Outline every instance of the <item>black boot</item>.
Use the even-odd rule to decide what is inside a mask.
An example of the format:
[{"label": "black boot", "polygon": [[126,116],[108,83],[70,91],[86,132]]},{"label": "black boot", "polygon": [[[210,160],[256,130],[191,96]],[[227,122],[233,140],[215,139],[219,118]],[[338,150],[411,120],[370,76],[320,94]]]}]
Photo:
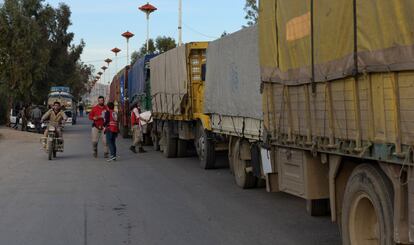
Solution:
[{"label": "black boot", "polygon": [[130,149],[133,153],[137,153],[135,146],[130,146]]}]

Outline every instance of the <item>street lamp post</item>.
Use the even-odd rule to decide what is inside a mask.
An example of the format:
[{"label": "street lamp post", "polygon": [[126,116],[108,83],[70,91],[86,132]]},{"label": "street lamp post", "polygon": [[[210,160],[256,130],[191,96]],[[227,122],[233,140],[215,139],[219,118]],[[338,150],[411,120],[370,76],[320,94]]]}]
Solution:
[{"label": "street lamp post", "polygon": [[103,71],[103,82],[105,85],[106,81],[106,76],[105,71],[106,71],[108,67],[104,66],[101,67],[101,68]]},{"label": "street lamp post", "polygon": [[118,58],[117,56],[118,54],[121,50],[119,48],[116,47],[111,50],[114,54],[115,52],[115,67],[117,73],[118,71]]},{"label": "street lamp post", "polygon": [[156,11],[157,9],[157,8],[147,2],[148,3],[144,5],[140,7],[139,6],[139,11],[140,10],[146,14],[147,24],[147,54],[149,50],[149,18],[151,13]]},{"label": "street lamp post", "polygon": [[112,61],[112,60],[108,58],[104,60],[107,64],[108,70],[108,74],[109,72],[108,77],[108,84],[112,83],[111,82],[111,78],[110,67],[109,66]]},{"label": "street lamp post", "polygon": [[126,38],[127,44],[127,65],[129,65],[129,39],[133,37],[134,35],[134,34],[128,31],[126,32],[125,32],[121,35]]}]

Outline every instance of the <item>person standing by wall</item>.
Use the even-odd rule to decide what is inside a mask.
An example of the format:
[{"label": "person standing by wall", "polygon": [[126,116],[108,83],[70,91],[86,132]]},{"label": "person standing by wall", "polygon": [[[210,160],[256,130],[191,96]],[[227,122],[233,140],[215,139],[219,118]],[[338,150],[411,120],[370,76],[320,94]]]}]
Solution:
[{"label": "person standing by wall", "polygon": [[81,119],[83,116],[84,110],[84,106],[82,101],[81,101],[78,107]]},{"label": "person standing by wall", "polygon": [[98,154],[98,143],[100,138],[102,138],[102,142],[104,147],[104,157],[107,158],[109,157],[108,150],[108,146],[106,141],[106,137],[103,137],[104,125],[104,119],[105,113],[108,109],[106,105],[105,104],[105,100],[103,96],[98,97],[98,104],[94,107],[92,109],[89,115],[89,120],[93,121],[92,126],[91,137],[92,141],[93,153],[93,157],[97,158]]},{"label": "person standing by wall", "polygon": [[21,114],[20,110],[21,111],[19,107],[17,106],[15,106],[14,111],[15,114],[16,112],[15,116],[16,114],[16,119],[15,123],[12,128],[18,130],[19,123],[20,123],[21,116],[20,112]]},{"label": "person standing by wall", "polygon": [[131,112],[131,123],[133,138],[133,143],[130,147],[130,150],[135,153],[137,153],[136,147],[137,148],[138,146],[138,152],[140,153],[144,153],[146,152],[143,147],[143,138],[142,125],[141,121],[144,121],[140,116],[141,111],[137,104],[135,104],[131,107],[133,108]]},{"label": "person standing by wall", "polygon": [[35,128],[37,133],[41,133],[41,123],[42,113],[39,107],[35,105],[31,112],[31,117],[30,117],[32,121],[35,126]]},{"label": "person standing by wall", "polygon": [[27,131],[28,116],[27,113],[27,106],[23,106],[21,112],[20,112],[22,120],[21,132],[22,131]]},{"label": "person standing by wall", "polygon": [[109,162],[116,161],[117,157],[117,153],[116,140],[119,130],[118,125],[118,116],[116,112],[114,110],[114,103],[110,101],[107,105],[108,109],[105,113],[104,122],[106,140],[110,150],[110,157],[107,161]]}]

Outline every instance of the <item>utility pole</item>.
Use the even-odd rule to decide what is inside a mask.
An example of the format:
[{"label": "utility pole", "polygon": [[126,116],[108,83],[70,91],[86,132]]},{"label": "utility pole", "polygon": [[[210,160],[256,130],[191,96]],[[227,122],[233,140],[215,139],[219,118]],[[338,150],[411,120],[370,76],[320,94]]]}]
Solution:
[{"label": "utility pole", "polygon": [[178,46],[181,46],[182,44],[182,0],[179,0],[179,18],[178,22],[179,20],[178,27],[178,33],[179,37],[178,38]]}]

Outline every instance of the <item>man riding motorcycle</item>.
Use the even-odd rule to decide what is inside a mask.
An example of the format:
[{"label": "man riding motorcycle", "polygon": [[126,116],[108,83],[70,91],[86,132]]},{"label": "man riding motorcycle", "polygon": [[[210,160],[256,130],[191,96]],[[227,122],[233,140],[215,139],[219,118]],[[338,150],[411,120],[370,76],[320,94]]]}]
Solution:
[{"label": "man riding motorcycle", "polygon": [[[41,122],[48,121],[49,121],[49,126],[51,126],[55,127],[56,131],[56,137],[61,138],[63,137],[62,132],[61,130],[62,126],[67,119],[68,118],[65,113],[61,110],[61,106],[60,102],[55,101],[57,102],[54,102],[53,107],[42,116]],[[47,127],[44,133],[44,134],[45,139],[48,135],[48,127]]]}]

